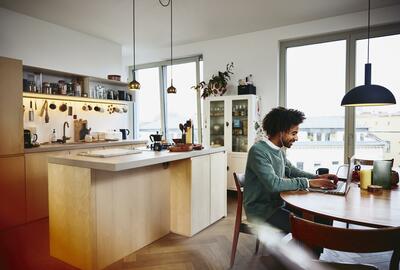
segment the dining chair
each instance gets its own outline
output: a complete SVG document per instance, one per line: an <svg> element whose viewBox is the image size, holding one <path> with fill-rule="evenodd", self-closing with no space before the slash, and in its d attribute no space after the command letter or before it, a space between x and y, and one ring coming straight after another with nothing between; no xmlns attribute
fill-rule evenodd
<svg viewBox="0 0 400 270"><path fill-rule="evenodd" d="M245 174L237 174L234 172L233 174L237 192L237 205L235 222L231 254L230 267L232 267L234 263L239 235L239 233L244 233L248 234L257 235L255 228L255 226L245 220L242 220L243 196L243 189L245 178ZM257 236L256 241L256 245L255 254L259 253L258 252L260 242Z"/></svg>
<svg viewBox="0 0 400 270"><path fill-rule="evenodd" d="M334 227L312 222L295 216L291 213L290 221L292 232L292 237L311 249L317 247L322 247L334 250L346 252L367 253L374 252L393 251L390 263L390 270L398 270L400 258L400 227L390 228L368 229L350 229ZM346 264L317 261L330 266L335 269L379 269L374 266L363 264Z"/></svg>

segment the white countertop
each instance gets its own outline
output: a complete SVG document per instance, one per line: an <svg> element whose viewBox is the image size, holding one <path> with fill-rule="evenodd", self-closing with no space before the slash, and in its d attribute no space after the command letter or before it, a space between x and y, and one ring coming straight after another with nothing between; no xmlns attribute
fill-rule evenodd
<svg viewBox="0 0 400 270"><path fill-rule="evenodd" d="M24 149L24 153L32 153L47 152L60 151L78 149L82 149L99 147L116 146L130 145L139 144L145 144L149 141L145 140L123 140L119 141L103 141L87 143L83 142L79 143L73 143L59 144L59 143L40 145L42 146L31 148L26 148Z"/></svg>
<svg viewBox="0 0 400 270"><path fill-rule="evenodd" d="M147 166L184 159L225 151L225 147L218 147L216 148L209 148L201 150L197 150L186 152L170 152L167 150L160 151L160 152L143 149L142 153L121 156L104 158L96 157L90 157L73 154L56 155L48 157L48 162L58 164L101 170L110 171L119 171Z"/></svg>

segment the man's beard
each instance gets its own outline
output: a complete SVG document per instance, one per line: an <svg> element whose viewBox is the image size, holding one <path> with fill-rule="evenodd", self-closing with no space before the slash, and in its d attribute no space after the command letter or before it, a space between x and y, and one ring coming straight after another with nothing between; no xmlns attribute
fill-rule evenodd
<svg viewBox="0 0 400 270"><path fill-rule="evenodd" d="M287 148L290 148L292 146L295 141L294 140L290 141L288 140L284 140L283 142L283 146Z"/></svg>

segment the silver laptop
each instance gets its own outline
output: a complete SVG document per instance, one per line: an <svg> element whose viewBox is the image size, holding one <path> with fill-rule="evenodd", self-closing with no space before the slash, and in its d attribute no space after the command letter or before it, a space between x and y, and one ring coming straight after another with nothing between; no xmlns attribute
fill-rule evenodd
<svg viewBox="0 0 400 270"><path fill-rule="evenodd" d="M354 157L350 158L348 158L348 165L349 163L347 177L346 181L340 181L337 183L337 187L336 189L332 189L326 190L328 189L314 188L309 188L307 189L311 192L318 192L328 194L337 195L341 195L345 196L350 188L350 184L352 179L352 173L354 169L355 166Z"/></svg>

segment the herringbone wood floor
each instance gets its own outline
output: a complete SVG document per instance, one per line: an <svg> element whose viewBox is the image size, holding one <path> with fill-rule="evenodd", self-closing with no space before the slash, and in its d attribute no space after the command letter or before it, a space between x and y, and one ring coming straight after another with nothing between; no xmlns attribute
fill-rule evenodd
<svg viewBox="0 0 400 270"><path fill-rule="evenodd" d="M142 270L162 269L169 270L192 269L228 269L232 239L236 203L235 194L229 193L228 198L228 216L193 237L188 238L173 234L168 235L115 263L107 268L107 270L127 270L131 269ZM43 219L36 222L14 228L0 233L0 270L71 270L75 268L49 256L48 219ZM376 265L381 269L388 269L391 253L358 254L337 252L329 250L325 250L321 258L326 260L337 261L369 263ZM233 269L265 269L260 262L262 257L254 255L255 240L253 236L241 234L239 238L238 248L235 263ZM334 226L344 226L336 222ZM268 255L264 249L263 255Z"/></svg>
<svg viewBox="0 0 400 270"><path fill-rule="evenodd" d="M211 226L191 238L188 238L173 234L170 234L146 247L126 257L118 262L107 268L107 270L133 269L138 270L163 269L167 270L190 269L229 269L229 264L236 205L235 193L228 192L228 216ZM320 259L329 261L359 263L368 263L373 264L383 270L388 268L391 252L367 254L360 254L339 252L325 249ZM255 237L250 235L240 234L236 258L233 269L266 269L260 262L261 256L254 256L255 244ZM334 226L344 226L343 223L335 222ZM262 255L268 256L267 251L263 250Z"/></svg>

